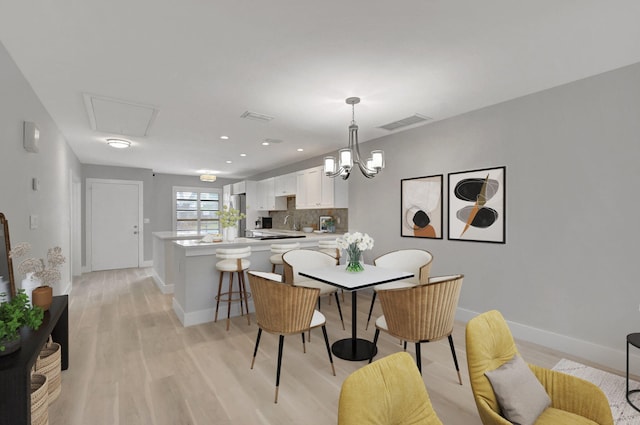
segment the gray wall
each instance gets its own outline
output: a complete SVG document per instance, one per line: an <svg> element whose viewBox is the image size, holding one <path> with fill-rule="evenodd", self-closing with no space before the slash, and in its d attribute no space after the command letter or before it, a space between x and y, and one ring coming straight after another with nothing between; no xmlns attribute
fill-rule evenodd
<svg viewBox="0 0 640 425"><path fill-rule="evenodd" d="M0 211L4 213L8 221L12 245L22 242L29 242L32 246L32 257L45 258L47 250L54 246L60 246L68 261L62 268L62 279L60 284L54 286L54 294L61 294L70 290L70 205L71 194L70 185L71 176L80 177L80 164L58 129L56 125L16 66L2 44L0 44L0 179ZM40 130L40 153L29 153L23 149L23 121L31 121L36 123ZM29 227L29 217L32 213L39 216L39 226L36 230ZM32 180L35 176L41 180L41 187L39 191L32 191ZM19 288L22 276L16 275L16 284Z"/></svg>
<svg viewBox="0 0 640 425"><path fill-rule="evenodd" d="M349 179L350 229L369 233L375 240L375 249L365 256L371 258L393 249L414 247L427 249L435 255L431 274L465 273L460 303L462 319L490 309L499 309L523 337L550 346L554 346L623 370L626 333L638 332L640 293L640 284L635 273L638 250L640 200L637 189L640 179L640 64L631 66L366 143L365 151L380 147L385 150L387 167L381 175L370 181L357 173ZM446 240L447 199L444 203L445 240L428 240L400 237L400 179L436 174L453 172L506 165L507 209L507 243L503 245Z"/></svg>
<svg viewBox="0 0 640 425"><path fill-rule="evenodd" d="M155 219L152 223L152 232L161 231L170 231L173 227L173 186L217 188L221 191L223 186L237 181L237 179L230 179L218 178L215 182L211 183L201 182L197 176L185 176L166 174L160 174L156 173L154 179L154 205Z"/></svg>
<svg viewBox="0 0 640 425"><path fill-rule="evenodd" d="M640 65L635 65L366 143L363 150L381 147L387 155L387 168L376 179L368 180L356 173L349 179L349 229L368 232L377 241L374 250L366 253L367 260L392 249L411 247L429 249L434 255L433 274L460 272L466 274L458 315L463 319L494 307L502 311L516 335L624 370L624 335L638 329L640 288L635 275L636 243L639 233L636 213L640 204L635 196L640 155ZM80 165L52 120L6 52L0 44L0 164L1 192L0 210L8 216L13 244L24 240L33 243L35 254L42 257L50 246L59 245L69 253L69 181L72 174L81 175ZM441 240L426 240L400 237L400 179L442 173L452 172L503 165L507 166L507 243L503 245ZM146 238L155 230L169 230L167 216L170 185L190 185L181 178L154 176L147 169L139 173L145 184L145 216L151 218L150 231L145 227ZM22 147L22 121L37 121L41 131L41 153L26 153ZM253 180L321 164L321 157L252 177ZM87 165L88 177L115 178L113 173ZM40 228L30 231L28 224L29 213L40 215ZM39 177L43 183L40 192L31 191L31 177ZM69 282L69 269L64 270L63 283L54 290L59 294ZM151 247L145 242L145 259L150 259Z"/></svg>
<svg viewBox="0 0 640 425"><path fill-rule="evenodd" d="M82 165L82 190L84 200L86 187L85 183L87 178L143 181L143 214L145 219L149 219L149 223L144 225L143 237L144 241L144 261L148 263L153 260L153 238L152 233L158 231L171 231L173 226L172 215L173 196L172 191L173 186L205 187L222 189L223 185L236 181L238 179L218 179L212 183L201 182L198 176L185 176L155 173L149 169L95 165ZM85 217L86 210L83 204L83 215L82 236L83 244L86 240ZM82 263L86 268L86 250L83 252Z"/></svg>

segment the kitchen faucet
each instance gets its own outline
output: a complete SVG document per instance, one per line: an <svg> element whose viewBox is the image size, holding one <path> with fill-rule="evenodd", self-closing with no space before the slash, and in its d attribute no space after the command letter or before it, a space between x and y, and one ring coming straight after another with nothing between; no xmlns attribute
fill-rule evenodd
<svg viewBox="0 0 640 425"><path fill-rule="evenodd" d="M292 220L292 230L298 230L297 227L295 223L295 216ZM284 218L284 223L282 224L286 225L287 223L287 221L290 216L291 215L286 215Z"/></svg>

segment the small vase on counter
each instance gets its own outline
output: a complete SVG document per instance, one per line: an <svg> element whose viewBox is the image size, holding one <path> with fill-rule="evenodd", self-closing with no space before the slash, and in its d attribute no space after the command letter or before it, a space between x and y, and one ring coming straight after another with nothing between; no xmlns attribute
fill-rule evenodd
<svg viewBox="0 0 640 425"><path fill-rule="evenodd" d="M223 230L223 238L224 242L232 242L236 239L237 235L237 227L233 226L228 226L230 227L224 227Z"/></svg>
<svg viewBox="0 0 640 425"><path fill-rule="evenodd" d="M38 306L44 311L48 310L52 303L52 287L44 285L43 286L39 286L33 289L31 298L33 306Z"/></svg>

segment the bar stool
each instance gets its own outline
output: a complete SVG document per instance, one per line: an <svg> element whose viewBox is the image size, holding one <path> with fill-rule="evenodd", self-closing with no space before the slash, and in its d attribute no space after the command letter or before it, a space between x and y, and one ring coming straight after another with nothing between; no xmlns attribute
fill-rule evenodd
<svg viewBox="0 0 640 425"><path fill-rule="evenodd" d="M216 250L216 257L222 260L215 264L220 276L218 290L216 297L216 306L214 322L217 322L220 301L227 302L227 317L226 330L229 330L231 303L240 301L241 313L244 316L243 305L246 310L248 324L250 325L250 319L248 305L249 294L247 294L244 273L250 266L250 261L246 258L251 255L251 247L245 247L243 248L221 248ZM227 292L223 292L223 279L225 272L229 272L229 283ZM238 290L234 292L233 288L234 272L238 277Z"/></svg>
<svg viewBox="0 0 640 425"><path fill-rule="evenodd" d="M271 254L270 261L272 265L271 273L275 273L275 269L277 265L283 265L282 255L286 252L293 249L297 249L300 247L300 243L272 244L270 247L272 255Z"/></svg>
<svg viewBox="0 0 640 425"><path fill-rule="evenodd" d="M632 345L636 348L640 348L640 333L632 333L627 335L626 360L626 397L627 401L631 407L640 412L640 408L635 405L630 399L631 394L640 392L640 389L634 389L630 390L629 387L629 345Z"/></svg>

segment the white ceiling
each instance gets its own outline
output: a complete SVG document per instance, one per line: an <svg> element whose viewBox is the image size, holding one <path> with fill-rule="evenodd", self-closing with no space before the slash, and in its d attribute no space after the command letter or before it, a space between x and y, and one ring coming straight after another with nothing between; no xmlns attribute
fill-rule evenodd
<svg viewBox="0 0 640 425"><path fill-rule="evenodd" d="M82 163L148 168L161 173L196 175L202 170L210 170L222 177L241 178L332 151L346 145L351 109L343 100L352 95L363 99L355 108L361 142L390 134L378 127L417 113L432 117L434 121L617 68L640 61L640 2L636 0L405 0L329 0L319 1L291 0L185 0L179 1L157 0L0 0L0 39L57 124ZM132 147L126 151L109 148L104 139L118 134L93 130L85 106L85 94L159 110L146 136L131 136ZM247 110L275 117L269 124L239 118ZM281 139L282 143L263 148L263 139Z"/></svg>

